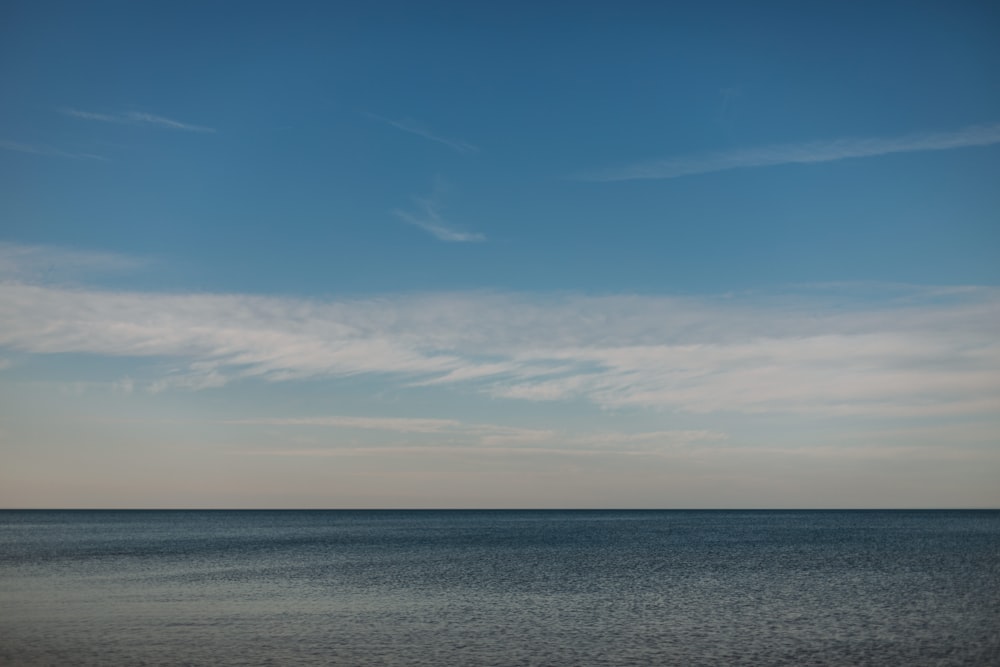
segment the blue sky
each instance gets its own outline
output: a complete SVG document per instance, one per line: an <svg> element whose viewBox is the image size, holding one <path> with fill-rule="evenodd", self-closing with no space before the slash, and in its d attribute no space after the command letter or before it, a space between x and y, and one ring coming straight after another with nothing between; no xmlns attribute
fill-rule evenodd
<svg viewBox="0 0 1000 667"><path fill-rule="evenodd" d="M0 481L0 505L14 507L975 507L1000 505L1000 167L1000 14L986 3L577 3L573 8L457 3L125 3L13 2L0 9Z"/></svg>

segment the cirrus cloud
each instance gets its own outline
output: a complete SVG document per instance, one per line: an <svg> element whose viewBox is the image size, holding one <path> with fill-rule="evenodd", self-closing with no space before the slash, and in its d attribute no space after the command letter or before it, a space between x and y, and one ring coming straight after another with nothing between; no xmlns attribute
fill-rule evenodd
<svg viewBox="0 0 1000 667"><path fill-rule="evenodd" d="M592 181L616 181L670 179L685 176L709 173L741 168L764 167L788 164L805 164L827 162L853 158L872 157L896 153L940 150L993 145L1000 143L1000 123L966 127L957 131L913 134L894 137L847 138L741 149L721 152L672 157L639 162L629 165L599 170L579 175L579 180Z"/></svg>
<svg viewBox="0 0 1000 667"><path fill-rule="evenodd" d="M944 289L867 286L865 298L852 299L849 287L824 287L783 294L685 297L670 296L486 293L443 293L346 300L308 300L233 294L170 294L76 288L22 281L0 282L0 347L31 355L72 353L147 360L145 387L153 390L215 388L237 380L278 382L327 377L376 376L388 384L418 392L422 386L459 387L493 397L531 401L582 401L606 408L628 407L701 413L722 411L903 416L998 413L1000 402L1000 292L993 288ZM166 360L171 371L156 374ZM133 373L138 388L142 375Z"/></svg>

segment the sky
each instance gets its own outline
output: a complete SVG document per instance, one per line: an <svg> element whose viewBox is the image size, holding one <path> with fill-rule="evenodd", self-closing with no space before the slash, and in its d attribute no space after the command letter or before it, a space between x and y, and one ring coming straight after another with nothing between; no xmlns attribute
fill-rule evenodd
<svg viewBox="0 0 1000 667"><path fill-rule="evenodd" d="M0 508L711 508L1000 507L1000 39L1000 10L987 2L579 2L71 2L11 0L0 11Z"/></svg>

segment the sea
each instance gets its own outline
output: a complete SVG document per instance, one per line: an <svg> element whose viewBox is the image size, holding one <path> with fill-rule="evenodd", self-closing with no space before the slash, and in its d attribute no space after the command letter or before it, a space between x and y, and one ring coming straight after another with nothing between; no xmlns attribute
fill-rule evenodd
<svg viewBox="0 0 1000 667"><path fill-rule="evenodd" d="M0 665L405 665L416 666L833 665L1000 665L1000 511L74 511L0 510Z"/></svg>

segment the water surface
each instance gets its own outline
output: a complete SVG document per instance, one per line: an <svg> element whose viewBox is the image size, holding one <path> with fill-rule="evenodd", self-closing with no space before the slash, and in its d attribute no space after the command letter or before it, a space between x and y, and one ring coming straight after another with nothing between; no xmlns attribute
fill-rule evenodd
<svg viewBox="0 0 1000 667"><path fill-rule="evenodd" d="M0 664L45 665L713 665L1000 665L1000 511L689 511L0 511Z"/></svg>

